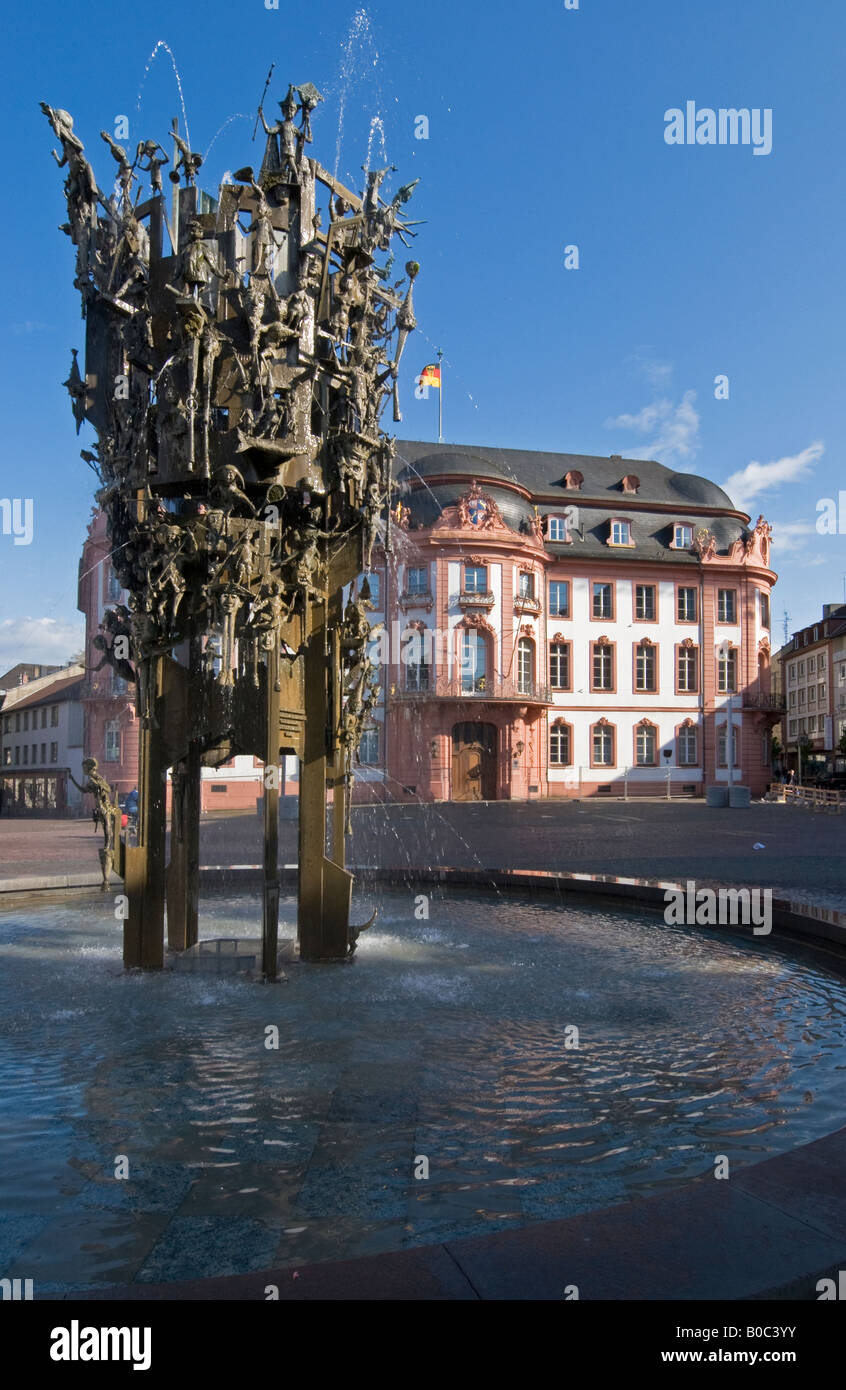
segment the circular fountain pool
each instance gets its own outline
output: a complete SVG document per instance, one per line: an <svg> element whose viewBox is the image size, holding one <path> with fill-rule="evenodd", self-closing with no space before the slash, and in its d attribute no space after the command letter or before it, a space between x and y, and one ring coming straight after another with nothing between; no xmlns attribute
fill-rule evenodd
<svg viewBox="0 0 846 1390"><path fill-rule="evenodd" d="M31 896L0 907L0 1271L36 1280L36 1293L131 1282L190 1279L395 1249L571 1214L623 1202L712 1170L718 1153L740 1166L821 1136L843 1122L842 1083L846 1054L846 982L817 963L798 960L767 939L665 926L659 921L506 896L454 892L428 898L429 920L412 890L379 894L380 917L349 966L289 965L279 986L199 970L127 975L121 968L121 928L111 898ZM258 899L221 897L203 903L203 935L255 937L260 916ZM293 902L283 900L281 938L293 936ZM353 917L364 921L372 905L362 894Z"/></svg>

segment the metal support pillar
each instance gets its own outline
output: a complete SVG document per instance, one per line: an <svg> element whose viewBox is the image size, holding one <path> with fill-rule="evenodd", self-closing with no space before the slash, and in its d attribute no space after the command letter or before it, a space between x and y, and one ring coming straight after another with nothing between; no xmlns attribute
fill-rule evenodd
<svg viewBox="0 0 846 1390"><path fill-rule="evenodd" d="M265 981L274 981L277 977L279 891L278 866L279 768L279 696L277 688L279 681L279 644L277 639L268 655L266 670L265 769L263 802L264 862L262 921L262 970Z"/></svg>

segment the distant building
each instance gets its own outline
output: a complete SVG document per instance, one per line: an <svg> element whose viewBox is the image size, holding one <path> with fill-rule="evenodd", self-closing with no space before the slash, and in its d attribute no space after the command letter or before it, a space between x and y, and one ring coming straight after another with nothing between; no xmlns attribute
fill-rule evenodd
<svg viewBox="0 0 846 1390"><path fill-rule="evenodd" d="M840 738L846 728L846 604L825 604L819 620L797 631L776 655L787 700L786 719L782 722L780 736L784 749L785 766L793 770L804 779L824 771L833 771Z"/></svg>
<svg viewBox="0 0 846 1390"><path fill-rule="evenodd" d="M70 774L82 783L83 737L83 711L80 701L84 676L83 665L76 664L54 670L51 674L25 681L0 697L0 816L70 816L83 814L82 796L70 780Z"/></svg>
<svg viewBox="0 0 846 1390"><path fill-rule="evenodd" d="M18 686L52 673L62 669L61 666L26 663L19 663L0 676L0 693L13 689Z"/></svg>
<svg viewBox="0 0 846 1390"><path fill-rule="evenodd" d="M400 441L397 446L396 503L389 552L375 551L370 581L375 620L382 622L383 696L358 749L356 799L472 800L597 795L700 795L713 783L744 783L759 795L771 779L771 733L782 705L770 668L770 593L777 577L770 566L770 529L761 517L753 527L716 484L654 462Z"/></svg>

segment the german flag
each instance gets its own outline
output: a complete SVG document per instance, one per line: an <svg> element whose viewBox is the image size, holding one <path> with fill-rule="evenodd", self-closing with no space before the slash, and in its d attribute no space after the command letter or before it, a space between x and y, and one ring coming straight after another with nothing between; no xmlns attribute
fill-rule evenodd
<svg viewBox="0 0 846 1390"><path fill-rule="evenodd" d="M430 386L436 389L441 389L441 369L439 365L430 365L424 367L420 375L419 380L420 386Z"/></svg>

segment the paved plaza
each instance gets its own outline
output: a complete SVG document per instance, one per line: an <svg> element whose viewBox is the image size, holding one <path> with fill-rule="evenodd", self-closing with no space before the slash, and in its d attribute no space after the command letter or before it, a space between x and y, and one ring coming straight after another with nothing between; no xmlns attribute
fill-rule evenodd
<svg viewBox="0 0 846 1390"><path fill-rule="evenodd" d="M846 908L846 817L773 803L757 803L747 809L716 809L699 802L554 802L363 806L353 810L353 832L349 860L352 867L415 868L521 868L677 880L693 879L702 884L769 886L778 894L832 908ZM91 873L92 882L97 882L99 836L94 834L89 820L61 821L0 819L0 882L28 876ZM257 865L261 859L261 819L256 814L204 819L201 831L201 863L206 866ZM283 820L280 825L280 864L295 865L297 857L296 821Z"/></svg>

